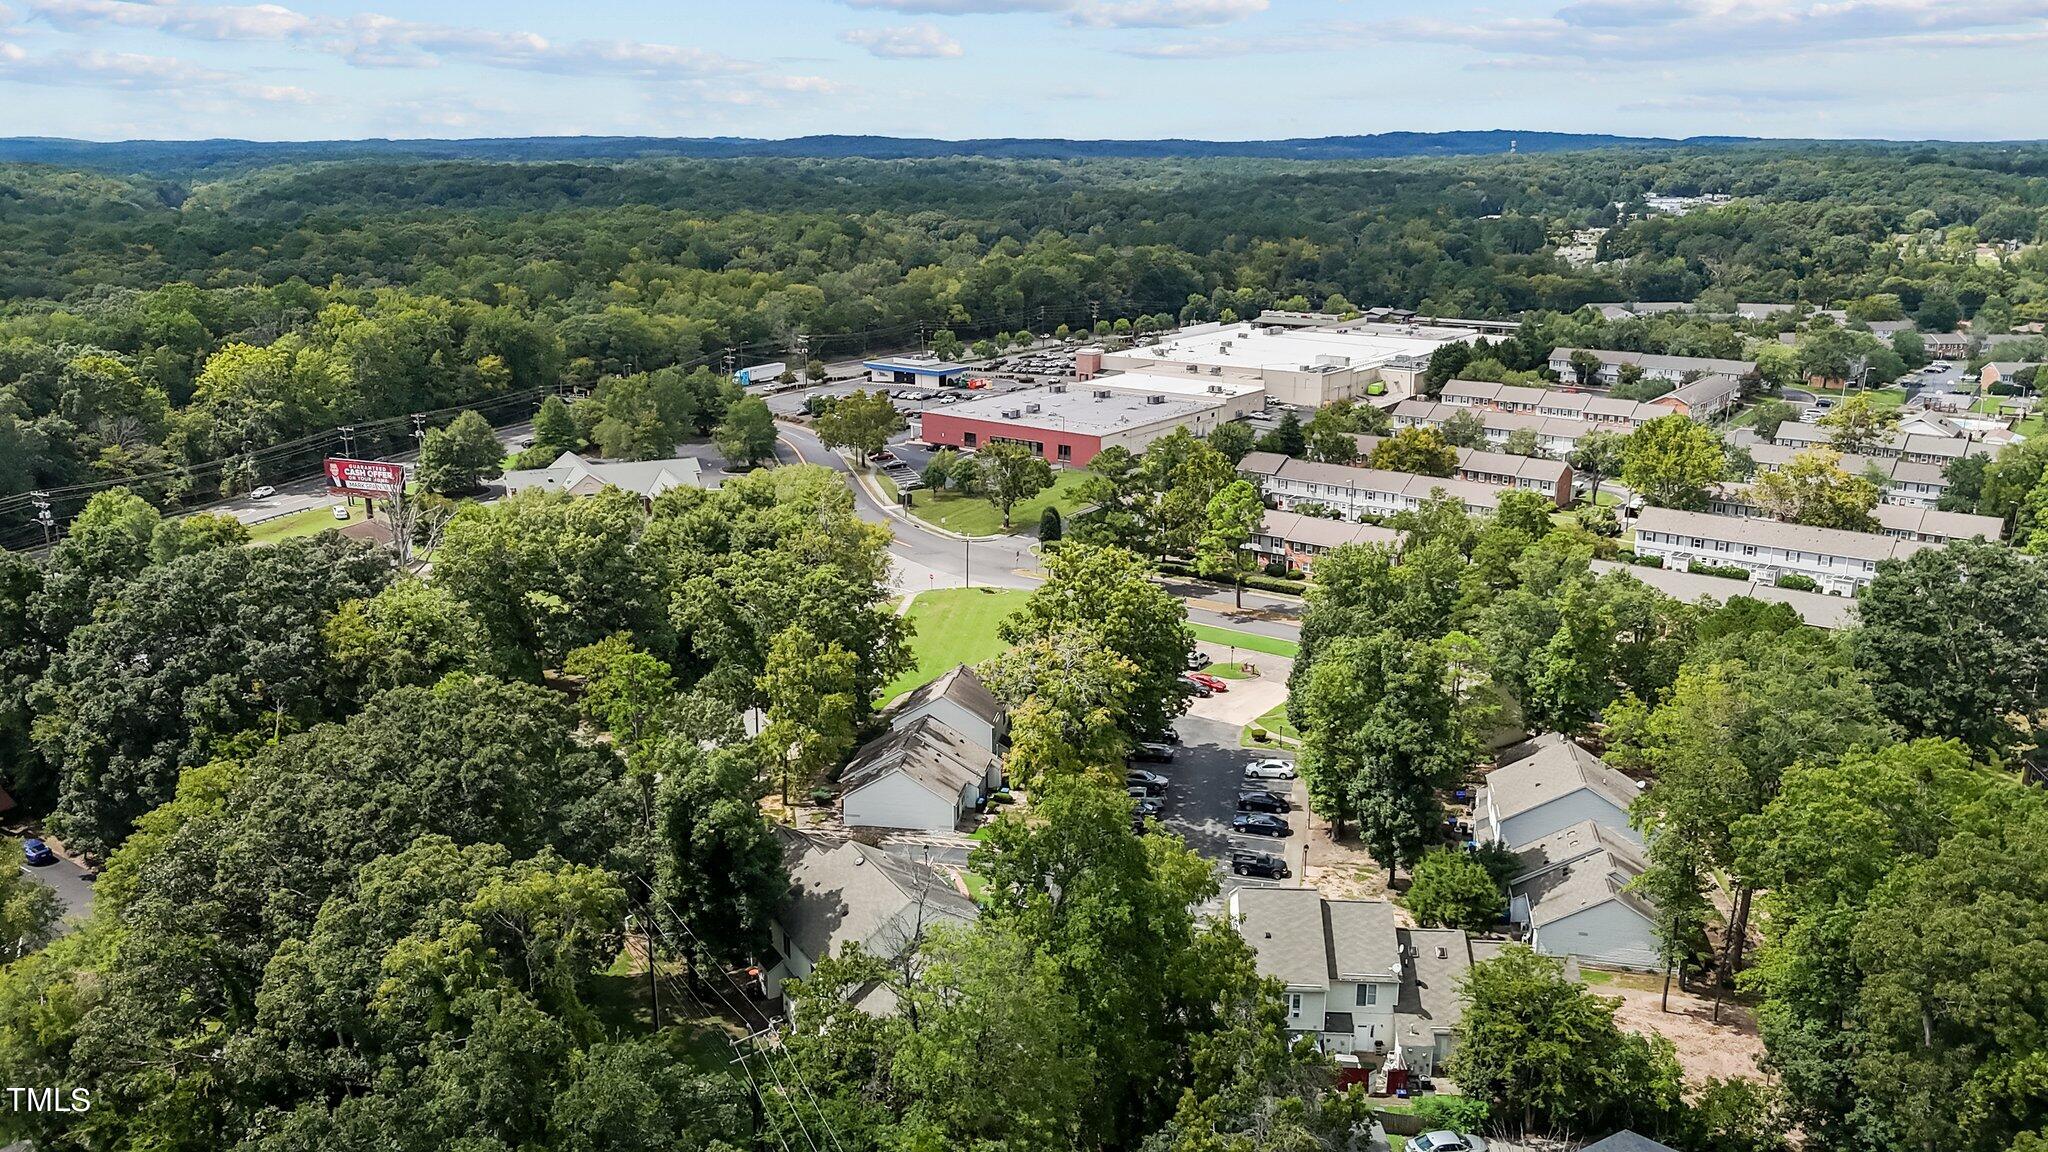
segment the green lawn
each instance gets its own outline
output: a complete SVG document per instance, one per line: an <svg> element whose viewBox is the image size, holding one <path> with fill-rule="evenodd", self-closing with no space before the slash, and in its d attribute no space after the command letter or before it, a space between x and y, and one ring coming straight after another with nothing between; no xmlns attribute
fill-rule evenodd
<svg viewBox="0 0 2048 1152"><path fill-rule="evenodd" d="M1246 670L1245 666L1241 663L1213 663L1201 670L1205 673L1226 680L1242 680L1251 678L1255 673Z"/></svg>
<svg viewBox="0 0 2048 1152"><path fill-rule="evenodd" d="M1254 720L1240 739L1241 746L1248 748L1276 748L1285 746L1284 741L1299 742L1300 734L1287 719L1287 708L1285 702ZM1248 733L1251 727L1261 728L1270 735L1280 737L1280 740L1254 741Z"/></svg>
<svg viewBox="0 0 2048 1152"><path fill-rule="evenodd" d="M1281 638L1246 632L1198 623L1190 622L1187 626L1195 637L1201 641L1291 658L1298 653L1299 647L1295 642Z"/></svg>
<svg viewBox="0 0 2048 1152"><path fill-rule="evenodd" d="M273 543L284 539L313 535L325 530L343 526L344 522L334 519L328 505L318 507L270 519L250 526L250 539L252 543ZM361 522L365 517L359 505L352 505L349 522Z"/></svg>
<svg viewBox="0 0 2048 1152"><path fill-rule="evenodd" d="M917 664L883 689L882 698L884 702L933 680L958 663L976 663L998 654L1005 646L995 634L1001 620L1020 609L1029 595L1028 591L961 588L919 593L907 615L916 628L910 647Z"/></svg>
<svg viewBox="0 0 2048 1152"><path fill-rule="evenodd" d="M920 489L912 493L912 512L919 518L953 532L975 536L995 535L1003 531L1001 513L986 498ZM1036 497L1018 504L1012 511L1013 529L1034 529L1047 505L1057 506L1064 516L1081 503L1074 490L1088 474L1076 468L1056 471L1054 484Z"/></svg>

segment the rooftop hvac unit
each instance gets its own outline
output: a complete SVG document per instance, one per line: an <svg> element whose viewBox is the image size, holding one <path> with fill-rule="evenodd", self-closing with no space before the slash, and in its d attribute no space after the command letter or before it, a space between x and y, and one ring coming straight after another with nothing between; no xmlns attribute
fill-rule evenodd
<svg viewBox="0 0 2048 1152"><path fill-rule="evenodd" d="M1200 371L1200 366L1195 364L1188 364L1186 367L1186 371L1193 373Z"/></svg>
<svg viewBox="0 0 2048 1152"><path fill-rule="evenodd" d="M1209 372L1211 375L1220 376L1222 373L1222 365L1210 367Z"/></svg>
<svg viewBox="0 0 2048 1152"><path fill-rule="evenodd" d="M1167 397L1160 394L1150 394L1145 401L1149 404L1156 405L1166 403Z"/></svg>
<svg viewBox="0 0 2048 1152"><path fill-rule="evenodd" d="M1022 412L1017 409L1007 409L1002 412L1003 419L1015 420L1021 418Z"/></svg>
<svg viewBox="0 0 2048 1152"><path fill-rule="evenodd" d="M1093 398L1099 400L1107 400L1112 394L1109 390L1104 389L1093 390Z"/></svg>
<svg viewBox="0 0 2048 1152"><path fill-rule="evenodd" d="M1024 405L1024 411L1028 413L1037 413L1041 411L1041 404L1034 402Z"/></svg>
<svg viewBox="0 0 2048 1152"><path fill-rule="evenodd" d="M1067 385L1061 383L1050 385L1050 392L1057 394L1064 394L1067 390Z"/></svg>

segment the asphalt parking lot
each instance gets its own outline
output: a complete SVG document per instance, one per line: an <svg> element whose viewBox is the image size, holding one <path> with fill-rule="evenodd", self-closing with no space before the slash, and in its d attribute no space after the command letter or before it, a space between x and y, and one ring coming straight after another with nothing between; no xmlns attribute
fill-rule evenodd
<svg viewBox="0 0 2048 1152"><path fill-rule="evenodd" d="M1277 754L1272 751L1238 748L1240 728L1196 717L1183 717L1174 724L1183 741L1177 755L1171 763L1140 765L1170 778L1164 826L1181 836L1198 853L1217 862L1227 889L1248 885L1300 885L1306 848L1307 796L1301 781L1268 782L1273 791L1287 790L1295 808L1284 816L1292 831L1285 839L1234 833L1231 826L1246 764ZM1282 855L1294 874L1283 882L1233 875L1228 870L1228 854L1235 847Z"/></svg>

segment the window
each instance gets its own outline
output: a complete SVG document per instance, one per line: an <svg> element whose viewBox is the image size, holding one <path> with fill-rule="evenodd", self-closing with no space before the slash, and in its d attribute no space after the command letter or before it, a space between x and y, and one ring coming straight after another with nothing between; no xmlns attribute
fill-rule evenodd
<svg viewBox="0 0 2048 1152"><path fill-rule="evenodd" d="M976 447L978 440L978 434L971 431L963 433L963 442L966 447Z"/></svg>
<svg viewBox="0 0 2048 1152"><path fill-rule="evenodd" d="M1290 1018L1299 1018L1302 1012L1302 994L1290 992L1287 996L1287 1000Z"/></svg>
<svg viewBox="0 0 2048 1152"><path fill-rule="evenodd" d="M1072 458L1072 446L1064 443L1057 446L1057 458L1061 461L1070 461Z"/></svg>
<svg viewBox="0 0 2048 1152"><path fill-rule="evenodd" d="M1377 984L1362 983L1356 986L1356 993L1355 1006L1374 1006L1377 1002Z"/></svg>

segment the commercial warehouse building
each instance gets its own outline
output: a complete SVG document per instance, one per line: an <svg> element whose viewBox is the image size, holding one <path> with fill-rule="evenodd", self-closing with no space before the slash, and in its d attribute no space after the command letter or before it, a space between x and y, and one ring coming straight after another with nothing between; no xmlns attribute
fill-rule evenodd
<svg viewBox="0 0 2048 1152"><path fill-rule="evenodd" d="M997 441L1021 443L1055 464L1082 467L1107 447L1120 446L1136 455L1157 439L1184 427L1195 436L1206 436L1222 423L1257 411L1264 406L1264 393L1256 383L1221 381L1194 382L1133 372L1075 384L1058 384L999 395L988 395L924 413L919 439L933 446L972 450Z"/></svg>
<svg viewBox="0 0 2048 1152"><path fill-rule="evenodd" d="M1378 383L1389 398L1411 395L1433 352L1446 344L1469 341L1477 334L1470 329L1375 323L1363 320L1330 327L1301 328L1253 323L1207 324L1183 329L1152 344L1099 354L1100 370L1146 371L1260 384L1277 403L1314 408L1336 401L1366 399ZM1083 376L1095 360L1076 359Z"/></svg>

